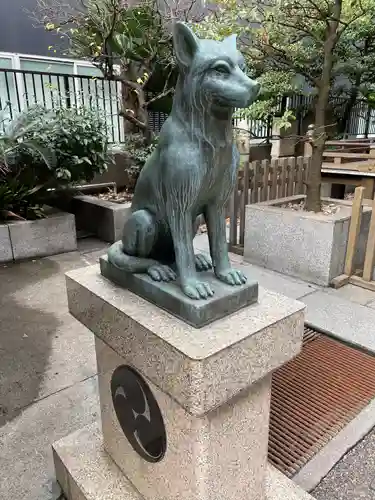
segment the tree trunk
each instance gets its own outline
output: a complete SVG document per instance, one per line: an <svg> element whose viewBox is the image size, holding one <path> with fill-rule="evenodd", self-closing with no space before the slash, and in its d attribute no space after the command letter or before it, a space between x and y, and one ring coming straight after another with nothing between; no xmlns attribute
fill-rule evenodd
<svg viewBox="0 0 375 500"><path fill-rule="evenodd" d="M319 144L316 142L312 144L312 153L310 167L308 173L306 197L305 208L306 211L321 212L321 168L325 143L325 139L319 141Z"/></svg>
<svg viewBox="0 0 375 500"><path fill-rule="evenodd" d="M341 16L341 10L342 0L335 0L334 19L329 22L326 29L326 35L324 47L324 59L321 77L317 84L318 94L315 106L315 121L314 132L311 139L312 151L311 163L308 173L306 198L305 207L306 211L321 212L321 169L325 144L327 139L326 122L326 112L329 101L329 94L333 64L333 52L337 42L339 20Z"/></svg>
<svg viewBox="0 0 375 500"><path fill-rule="evenodd" d="M148 112L146 104L144 89L139 86L136 88L129 86L131 81L134 86L140 74L139 68L129 64L128 66L121 69L121 76L122 80L121 85L121 93L122 97L121 108L121 115L124 119L124 127L125 133L141 133L145 138L147 144L151 143L153 136L152 132L149 127L148 120Z"/></svg>

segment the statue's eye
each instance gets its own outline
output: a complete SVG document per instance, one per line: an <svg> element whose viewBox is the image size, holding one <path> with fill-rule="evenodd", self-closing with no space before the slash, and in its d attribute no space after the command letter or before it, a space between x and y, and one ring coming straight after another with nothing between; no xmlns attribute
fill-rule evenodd
<svg viewBox="0 0 375 500"><path fill-rule="evenodd" d="M221 63L219 64L218 64L213 67L214 71L218 73L223 75L230 74L230 70L231 71L229 66L225 64Z"/></svg>

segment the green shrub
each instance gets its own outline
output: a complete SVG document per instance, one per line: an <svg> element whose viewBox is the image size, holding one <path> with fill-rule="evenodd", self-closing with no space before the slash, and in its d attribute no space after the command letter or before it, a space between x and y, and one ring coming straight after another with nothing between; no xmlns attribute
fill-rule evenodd
<svg viewBox="0 0 375 500"><path fill-rule="evenodd" d="M86 108L58 108L52 111L39 107L29 109L28 114L39 121L39 129L33 129L27 134L27 138L45 146L49 150L53 151L56 159L53 170L47 170L45 162L41 162L37 156L33 155L32 161L34 162L33 170L39 169L38 178L52 177L56 185L63 185L92 180L96 173L102 173L107 169L108 155L108 141L105 121L96 112Z"/></svg>
<svg viewBox="0 0 375 500"><path fill-rule="evenodd" d="M0 220L15 219L33 219L43 216L40 204L41 198L41 193L45 192L45 186L35 179L27 164L17 161L21 156L35 156L49 171L55 167L55 158L53 153L34 140L27 140L26 135L33 131L37 131L40 123L24 113L10 123L0 137ZM5 120L0 119L2 126Z"/></svg>
<svg viewBox="0 0 375 500"><path fill-rule="evenodd" d="M97 113L85 108L57 108L51 111L37 105L23 113L9 124L4 133L0 137L0 218L36 218L42 216L41 206L50 198L49 188L65 187L75 183L90 181L95 175L106 170L108 157L108 143L105 122Z"/></svg>
<svg viewBox="0 0 375 500"><path fill-rule="evenodd" d="M136 180L138 177L146 161L155 149L158 141L158 137L154 138L150 145L146 140L142 134L133 133L126 136L124 143L112 147L112 151L125 156L129 159L129 163L126 169L125 169L129 176Z"/></svg>

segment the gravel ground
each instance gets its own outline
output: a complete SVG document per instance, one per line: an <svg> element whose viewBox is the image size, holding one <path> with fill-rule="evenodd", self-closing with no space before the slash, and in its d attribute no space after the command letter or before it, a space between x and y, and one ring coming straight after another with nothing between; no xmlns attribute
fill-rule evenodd
<svg viewBox="0 0 375 500"><path fill-rule="evenodd" d="M342 460L337 464L320 484L312 493L316 500L375 500L375 428L360 443L344 456Z"/></svg>

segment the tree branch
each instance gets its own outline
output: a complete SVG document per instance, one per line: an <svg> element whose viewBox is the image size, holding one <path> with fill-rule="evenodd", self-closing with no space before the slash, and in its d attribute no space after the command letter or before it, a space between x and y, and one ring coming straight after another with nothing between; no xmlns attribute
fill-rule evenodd
<svg viewBox="0 0 375 500"><path fill-rule="evenodd" d="M131 123L143 131L147 130L147 124L146 124L142 122L137 118L136 118L132 112L128 111L121 110L119 113L119 116L123 117Z"/></svg>

